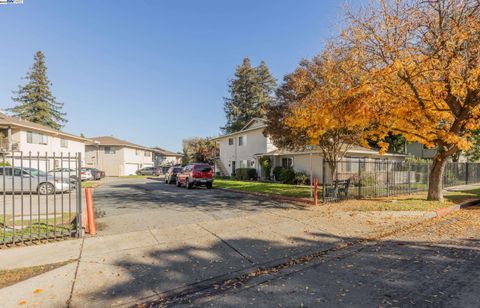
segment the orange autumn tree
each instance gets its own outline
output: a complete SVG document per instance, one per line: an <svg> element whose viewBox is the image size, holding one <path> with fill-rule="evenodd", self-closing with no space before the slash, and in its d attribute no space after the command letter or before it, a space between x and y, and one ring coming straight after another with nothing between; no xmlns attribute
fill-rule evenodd
<svg viewBox="0 0 480 308"><path fill-rule="evenodd" d="M438 149L433 160L429 177L428 200L443 200L442 187L442 179L446 163L451 156L463 150L468 150L471 146L471 132L480 127L480 2L475 0L383 0L359 12L348 13L348 26L342 36L342 40L357 57L365 60L357 63L363 72L358 93L366 93L358 108L370 110L370 116L375 123L371 132L381 137L388 131L402 135L409 141L420 142L428 147Z"/></svg>
<svg viewBox="0 0 480 308"><path fill-rule="evenodd" d="M335 172L338 161L342 159L348 150L353 146L361 143L366 144L366 127L370 126L369 118L368 105L361 106L357 101L365 95L357 90L361 78L360 72L355 64L359 59L354 58L345 48L331 44L322 53L311 60L304 60L292 74L286 76L282 85L277 92L277 105L271 107L268 116L268 126L265 131L272 139L276 145L282 148L300 148L310 144L316 146L321 150L332 176Z"/></svg>
<svg viewBox="0 0 480 308"><path fill-rule="evenodd" d="M347 26L335 43L336 47L330 46L319 56L303 63L287 79L293 102L283 114L282 123L299 136L305 135L311 144L321 144L322 140L333 140L328 136L333 132L356 132L354 141L365 144L367 138L378 141L384 152L389 145L381 141L390 133L403 135L408 141L419 142L431 148L437 148L437 153L433 160L429 177L428 200L443 200L442 181L445 165L450 157L471 147L471 132L480 128L480 2L476 0L379 0L366 8L354 13L347 13Z"/></svg>

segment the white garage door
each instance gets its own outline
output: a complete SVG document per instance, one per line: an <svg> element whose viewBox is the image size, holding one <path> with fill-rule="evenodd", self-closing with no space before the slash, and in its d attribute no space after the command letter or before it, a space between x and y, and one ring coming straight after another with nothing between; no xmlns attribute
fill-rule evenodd
<svg viewBox="0 0 480 308"><path fill-rule="evenodd" d="M136 172L139 168L137 164L131 164L127 163L126 165L125 163L125 174L123 174L127 176L130 175L135 175Z"/></svg>

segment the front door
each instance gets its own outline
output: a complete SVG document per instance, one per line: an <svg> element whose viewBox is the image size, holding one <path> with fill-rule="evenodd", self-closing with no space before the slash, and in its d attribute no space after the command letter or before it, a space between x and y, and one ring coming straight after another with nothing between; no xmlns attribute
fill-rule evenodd
<svg viewBox="0 0 480 308"><path fill-rule="evenodd" d="M236 162L234 161L232 161L232 171L231 172L232 176L235 175L236 166Z"/></svg>

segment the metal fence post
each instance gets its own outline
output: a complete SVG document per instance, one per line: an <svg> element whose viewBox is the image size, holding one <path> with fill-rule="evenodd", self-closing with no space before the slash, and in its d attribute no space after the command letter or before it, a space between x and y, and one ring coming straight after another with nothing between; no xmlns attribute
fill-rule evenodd
<svg viewBox="0 0 480 308"><path fill-rule="evenodd" d="M408 193L411 194L411 163L408 163L407 165L408 169L407 167L408 173Z"/></svg>
<svg viewBox="0 0 480 308"><path fill-rule="evenodd" d="M77 163L76 161L77 167L76 173L77 179L77 184L76 189L77 197L76 195L77 205L77 237L81 237L83 236L82 227L83 229L82 222L82 202L81 191L82 193L81 186L81 154L80 152L76 155L77 159Z"/></svg>
<svg viewBox="0 0 480 308"><path fill-rule="evenodd" d="M361 164L359 159L358 168L358 198L361 199L362 197L362 180L361 175L362 177L361 172Z"/></svg>
<svg viewBox="0 0 480 308"><path fill-rule="evenodd" d="M388 159L386 162L386 167L387 183L387 196L390 196L390 187L389 170L389 164L390 166Z"/></svg>
<svg viewBox="0 0 480 308"><path fill-rule="evenodd" d="M322 159L322 198L324 205L326 202L326 184L325 167L325 161L326 160Z"/></svg>
<svg viewBox="0 0 480 308"><path fill-rule="evenodd" d="M470 182L468 181L469 175L469 164L467 161L465 164L465 183L466 185Z"/></svg>

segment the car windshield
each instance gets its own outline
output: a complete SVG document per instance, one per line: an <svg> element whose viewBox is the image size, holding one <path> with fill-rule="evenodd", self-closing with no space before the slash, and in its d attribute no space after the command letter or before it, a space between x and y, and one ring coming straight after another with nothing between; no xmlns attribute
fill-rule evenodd
<svg viewBox="0 0 480 308"><path fill-rule="evenodd" d="M174 167L173 172L178 172L182 170L182 168L180 167L176 168L175 169Z"/></svg>
<svg viewBox="0 0 480 308"><path fill-rule="evenodd" d="M31 175L32 176L46 176L46 173L40 170L33 168L24 168L24 171Z"/></svg>
<svg viewBox="0 0 480 308"><path fill-rule="evenodd" d="M194 170L200 172L208 172L212 170L210 166L208 165L198 165L194 167Z"/></svg>

